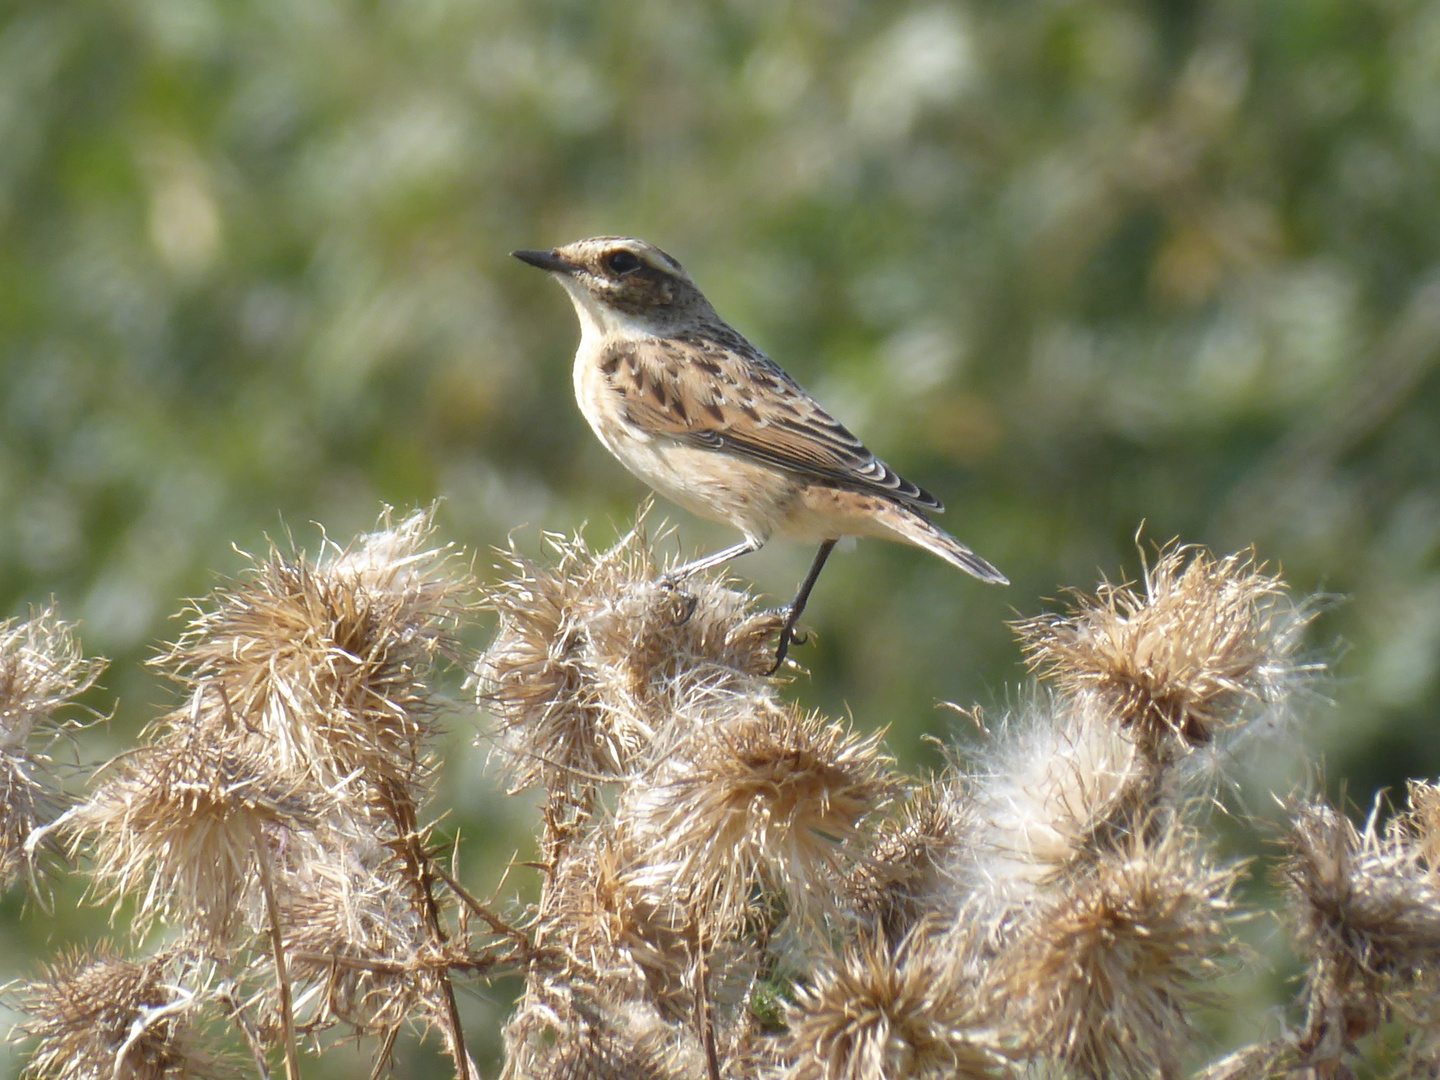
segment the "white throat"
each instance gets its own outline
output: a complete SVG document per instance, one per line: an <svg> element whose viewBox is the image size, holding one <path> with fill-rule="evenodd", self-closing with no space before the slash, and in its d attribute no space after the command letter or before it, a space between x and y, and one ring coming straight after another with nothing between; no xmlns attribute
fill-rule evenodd
<svg viewBox="0 0 1440 1080"><path fill-rule="evenodd" d="M653 329L645 320L622 313L599 301L585 286L568 275L556 274L557 278L565 288L574 306L581 325L581 350L609 338L634 339L654 336Z"/></svg>

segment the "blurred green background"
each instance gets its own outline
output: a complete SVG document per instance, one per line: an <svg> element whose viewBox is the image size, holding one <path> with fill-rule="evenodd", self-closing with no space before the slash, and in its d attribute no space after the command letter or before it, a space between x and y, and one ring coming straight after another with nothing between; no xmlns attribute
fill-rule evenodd
<svg viewBox="0 0 1440 1080"><path fill-rule="evenodd" d="M846 0L579 3L556 0L10 0L0 15L0 596L7 615L53 596L111 668L90 703L117 716L82 747L82 758L107 757L175 698L141 663L181 628L172 615L276 536L316 550L318 521L340 542L373 524L382 501L406 509L443 496L442 535L481 553L515 533L522 550L539 553L539 531L578 528L603 546L632 515L644 489L599 448L571 400L569 368L578 330L561 290L506 254L608 232L646 237L678 257L728 320L768 351L881 455L950 505L943 522L1015 582L990 590L918 551L868 540L830 562L806 617L819 639L795 654L812 671L789 692L868 728L891 724L890 745L909 767L936 761L920 736L966 729L939 701L1004 708L1026 681L1006 619L1040 610L1063 589L1139 572L1135 533L1235 550L1251 545L1299 591L1338 595L1308 640L1336 672L1302 729L1330 784L1364 806L1377 788L1440 772L1440 377L1440 5L1402 0L901 3ZM503 803L459 707L443 798L498 859L527 844L529 803ZM13 891L0 930L6 975L71 938L104 932L99 913L24 914ZM789 598L813 552L779 543L733 568L778 603ZM662 504L689 555L736 539ZM494 1025L491 995L470 1001L477 1041ZM466 877L494 881L473 845Z"/></svg>

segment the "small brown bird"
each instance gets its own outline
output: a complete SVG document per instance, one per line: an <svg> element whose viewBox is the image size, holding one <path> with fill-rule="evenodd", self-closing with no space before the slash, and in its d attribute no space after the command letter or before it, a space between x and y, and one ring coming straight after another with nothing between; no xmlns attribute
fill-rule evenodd
<svg viewBox="0 0 1440 1080"><path fill-rule="evenodd" d="M669 499L701 517L730 524L744 533L742 542L677 569L676 580L757 550L774 534L820 544L818 554L786 614L773 671L785 660L798 618L837 539L847 535L884 537L922 547L986 583L1009 584L1001 572L928 520L943 504L882 462L775 363L722 320L676 260L652 245L633 238L597 237L545 251L515 250L514 257L553 274L570 295L583 329L572 374L579 407L601 442L634 474Z"/></svg>

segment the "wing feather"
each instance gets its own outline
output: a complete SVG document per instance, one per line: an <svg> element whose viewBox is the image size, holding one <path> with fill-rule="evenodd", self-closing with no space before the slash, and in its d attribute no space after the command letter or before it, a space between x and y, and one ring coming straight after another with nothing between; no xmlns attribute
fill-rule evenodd
<svg viewBox="0 0 1440 1080"><path fill-rule="evenodd" d="M785 371L726 326L701 336L610 343L601 358L601 369L614 391L622 397L628 419L639 427L696 446L759 462L840 487L883 495L916 510L938 512L944 508L932 495L900 476L819 405Z"/></svg>

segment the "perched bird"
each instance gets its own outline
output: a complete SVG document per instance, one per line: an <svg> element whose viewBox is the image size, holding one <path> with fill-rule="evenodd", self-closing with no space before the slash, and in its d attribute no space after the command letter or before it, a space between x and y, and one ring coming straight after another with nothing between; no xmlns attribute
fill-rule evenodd
<svg viewBox="0 0 1440 1080"><path fill-rule="evenodd" d="M833 418L787 373L722 320L677 261L651 244L633 238L596 237L545 251L515 250L514 257L550 273L567 289L583 330L572 373L579 407L601 442L635 475L672 501L702 517L730 524L743 533L744 541L677 569L677 579L757 550L774 534L821 545L787 613L779 640L774 671L783 662L810 593L836 541L843 536L878 536L920 546L984 582L1009 584L997 569L932 523L926 514L944 510L938 499L898 475Z"/></svg>

